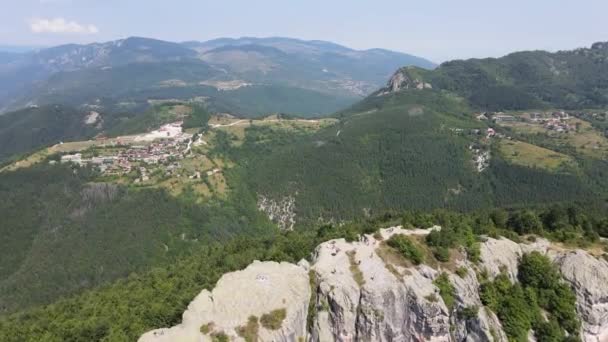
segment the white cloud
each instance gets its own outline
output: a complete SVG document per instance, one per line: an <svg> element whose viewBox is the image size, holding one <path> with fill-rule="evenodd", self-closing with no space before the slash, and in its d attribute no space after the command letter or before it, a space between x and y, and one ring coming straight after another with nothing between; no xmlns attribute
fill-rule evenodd
<svg viewBox="0 0 608 342"><path fill-rule="evenodd" d="M54 33L65 34L69 33L76 34L95 34L99 32L99 29L94 25L83 25L75 21L69 21L62 18L53 18L51 19L37 18L29 20L30 30L35 33Z"/></svg>

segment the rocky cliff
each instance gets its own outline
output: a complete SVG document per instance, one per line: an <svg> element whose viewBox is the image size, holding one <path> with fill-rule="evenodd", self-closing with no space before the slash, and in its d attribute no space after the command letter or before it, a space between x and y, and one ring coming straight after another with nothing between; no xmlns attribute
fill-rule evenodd
<svg viewBox="0 0 608 342"><path fill-rule="evenodd" d="M568 250L551 245L547 240L539 239L535 243L519 244L509 240L487 238L481 245L479 262L471 263L463 250L456 254L448 264L413 265L390 249L384 242L394 235L403 234L417 239L440 227L424 230L404 230L400 226L381 230L373 235L365 235L357 242L348 242L343 239L329 241L318 246L310 264L304 260L298 264L267 262L255 262L244 270L223 275L213 292L205 290L194 299L183 316L183 323L172 328L151 331L141 337L140 342L167 341L330 341L508 341L496 315L484 306L480 300L478 274L482 270L491 278L505 272L512 281L517 281L518 263L521 255L534 251L548 256L561 271L564 281L572 286L577 298L577 311L581 321L581 339L585 341L608 341L608 262L601 260L582 250ZM446 275L453 288L453 299L448 303L443 299L436 280L442 274ZM459 314L472 307L480 308L469 315Z"/></svg>
<svg viewBox="0 0 608 342"><path fill-rule="evenodd" d="M428 89L432 89L432 85L424 81L422 74L427 71L417 68L413 67L404 67L395 72L388 82L385 88L382 89L378 94L378 96L386 95L386 94L398 92L402 90L413 89L417 90Z"/></svg>

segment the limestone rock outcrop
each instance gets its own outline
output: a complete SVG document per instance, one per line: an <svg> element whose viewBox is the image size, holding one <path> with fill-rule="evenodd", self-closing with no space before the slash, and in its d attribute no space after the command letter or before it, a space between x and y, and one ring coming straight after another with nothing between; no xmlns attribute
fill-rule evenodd
<svg viewBox="0 0 608 342"><path fill-rule="evenodd" d="M303 267L287 263L265 262L254 262L244 270L225 274L218 282L212 292L204 290L191 302L183 316L182 324L171 328L154 330L143 335L138 341L143 342L187 342L212 341L213 336L223 335L232 340L244 340L239 334L239 328L246 327L251 316L260 319L276 310L284 310L285 316L277 330L268 329L258 323L256 327L259 340L285 342L304 339L306 335L306 320L310 294L308 271Z"/></svg>
<svg viewBox="0 0 608 342"><path fill-rule="evenodd" d="M583 251L579 250L575 251L567 252L556 257L555 262L559 267L563 277L573 288L577 297L577 311L582 322L582 332L585 341L594 342L599 342L608 341L608 262L598 259Z"/></svg>
<svg viewBox="0 0 608 342"><path fill-rule="evenodd" d="M545 239L539 239L535 242L530 244L519 244L505 238L497 239L488 238L480 247L481 263L481 267L487 271L491 279L504 271L509 277L512 282L517 280L517 274L519 259L525 254L535 251L545 254L548 252L550 243Z"/></svg>
<svg viewBox="0 0 608 342"><path fill-rule="evenodd" d="M437 272L429 267L411 268L407 269L398 265L388 266L378 252L382 241L371 236L364 236L361 241L349 243L343 239L335 240L322 244L317 248L312 269L316 274L317 279L316 314L315 325L312 331L312 339L316 341L410 341L414 340L435 341L449 341L450 321L449 311L438 295L438 289L432 284ZM382 238L387 239L394 234L420 235L428 233L428 230L411 231L395 228L382 231Z"/></svg>
<svg viewBox="0 0 608 342"><path fill-rule="evenodd" d="M386 94L398 92L402 90L412 89L419 90L428 89L432 89L432 85L424 81L420 75L418 75L419 71L416 67L406 67L399 70L392 76L388 82L386 87L381 90L378 96L386 95Z"/></svg>
<svg viewBox="0 0 608 342"><path fill-rule="evenodd" d="M194 300L183 315L183 322L175 327L148 332L140 338L140 342L183 341L211 341L220 334L232 341L248 341L245 327L255 317L254 331L258 341L338 341L342 342L359 341L508 341L497 315L482 305L479 293L478 273L484 270L491 279L504 271L512 281L517 281L517 267L519 260L524 254L537 251L550 257L561 271L565 281L571 285L577 297L577 310L582 323L581 338L587 342L608 341L608 262L601 260L582 250L567 250L553 246L547 240L539 239L532 243L516 243L510 240L486 238L480 247L480 261L475 264L468 260L464 249L452 258L453 263L443 264L414 265L402 258L384 242L396 234L408 235L413 239L423 239L431 230L440 228L406 230L399 227L381 229L377 234L363 236L354 242L338 239L323 243L316 248L310 263L304 260L297 264L256 261L244 270L223 275L212 292L204 290ZM454 301L446 305L435 281L441 273L446 273L454 289ZM276 310L285 310L275 330L265 327L261 317Z"/></svg>

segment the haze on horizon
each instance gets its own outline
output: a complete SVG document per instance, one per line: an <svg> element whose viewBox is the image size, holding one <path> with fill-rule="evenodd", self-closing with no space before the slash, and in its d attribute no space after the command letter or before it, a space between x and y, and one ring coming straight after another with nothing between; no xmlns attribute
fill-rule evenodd
<svg viewBox="0 0 608 342"><path fill-rule="evenodd" d="M532 3L524 0L502 1L464 0L459 2L435 0L425 1L382 0L373 2L360 0L306 1L264 0L255 2L242 0L210 1L184 0L132 0L128 2L121 0L22 0L18 2L11 1L0 14L0 45L35 46L51 46L68 43L83 43L107 41L132 36L139 36L172 41L205 40L223 37L261 37L278 36L314 40L327 40L357 49L382 48L414 54L438 62L459 58L482 57L497 57L514 51L536 49L553 51L588 46L594 42L608 40L608 30L604 17L608 10L608 2L598 0L564 1L539 0Z"/></svg>

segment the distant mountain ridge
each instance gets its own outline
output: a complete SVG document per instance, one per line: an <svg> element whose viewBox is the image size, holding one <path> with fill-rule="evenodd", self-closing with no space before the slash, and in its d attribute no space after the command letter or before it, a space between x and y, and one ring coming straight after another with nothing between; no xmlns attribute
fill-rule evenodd
<svg viewBox="0 0 608 342"><path fill-rule="evenodd" d="M380 49L357 51L329 42L300 40L284 38L262 38L218 39L206 42L193 42L177 43L138 37L132 37L114 41L84 45L70 44L18 54L0 52L0 111L14 110L33 104L40 105L69 103L73 105L83 105L93 102L99 98L91 95L98 87L117 90L105 96L115 103L134 101L133 96L125 94L135 89L125 89L119 82L124 77L134 79L144 77L148 83L138 86L139 100L163 96L157 91L160 86L167 88L189 88L178 91L166 91L179 99L190 99L192 94L214 98L211 89L199 89L201 84L223 90L217 83L226 82L238 82L261 86L282 86L291 88L293 92L318 92L317 99L313 99L315 112L310 109L295 114L312 115L327 114L339 109L323 98L331 95L343 103L351 103L377 89L394 70L402 65L415 65L425 68L435 67L432 62L410 55ZM266 111L288 111L284 99L278 98L271 101L277 104L253 113L236 113L240 99L234 99L233 113L243 115L262 114ZM146 64L147 75L133 73L139 68L124 68L118 78L103 72L115 68ZM206 77L192 79L190 70L191 66L212 70ZM78 82L61 83L65 73L70 73L70 79Z"/></svg>

